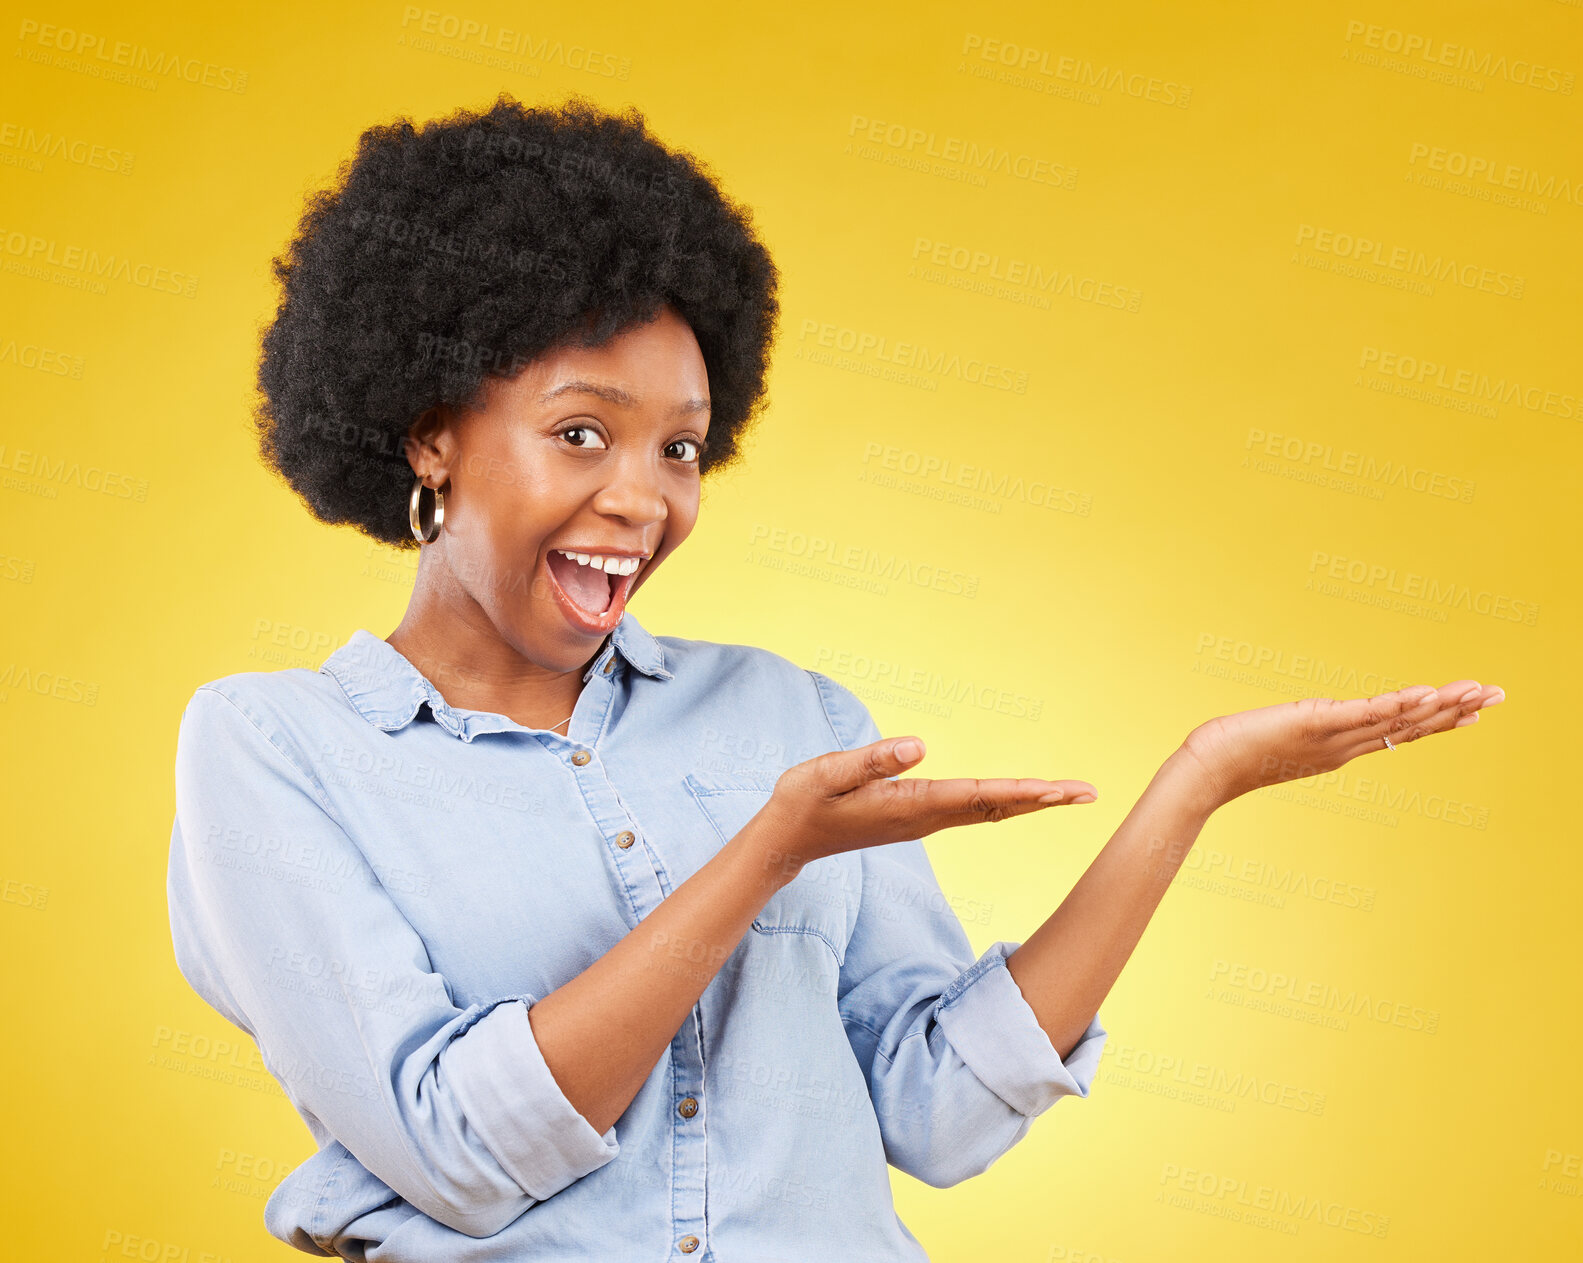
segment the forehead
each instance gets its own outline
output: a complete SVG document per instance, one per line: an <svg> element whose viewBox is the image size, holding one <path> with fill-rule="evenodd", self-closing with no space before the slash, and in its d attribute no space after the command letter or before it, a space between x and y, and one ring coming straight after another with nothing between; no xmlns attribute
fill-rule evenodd
<svg viewBox="0 0 1583 1263"><path fill-rule="evenodd" d="M599 347L572 344L553 347L527 364L505 387L517 402L538 407L596 399L621 409L698 412L708 400L708 375L702 354L691 328L667 306L654 320L624 330Z"/></svg>

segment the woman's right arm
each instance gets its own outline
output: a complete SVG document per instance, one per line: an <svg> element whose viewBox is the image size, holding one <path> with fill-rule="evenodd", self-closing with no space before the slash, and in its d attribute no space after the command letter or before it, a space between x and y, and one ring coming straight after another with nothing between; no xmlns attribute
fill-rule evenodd
<svg viewBox="0 0 1583 1263"><path fill-rule="evenodd" d="M592 965L530 1007L529 1016L539 1050L563 1092L595 1130L605 1131L625 1112L693 1007L771 896L798 872L777 859L779 834L773 822L761 811L720 850Z"/></svg>
<svg viewBox="0 0 1583 1263"><path fill-rule="evenodd" d="M614 1128L597 1132L563 1095L536 1049L527 1010L537 997L517 994L459 1008L424 943L341 825L305 759L246 701L207 685L199 688L182 715L175 762L176 815L172 831L167 890L176 964L197 993L257 1041L266 1067L298 1108L318 1121L366 1170L426 1216L470 1237L491 1236L536 1204L614 1159L620 1151Z"/></svg>
<svg viewBox="0 0 1583 1263"><path fill-rule="evenodd" d="M820 756L783 774L765 809L598 961L547 996L514 995L459 1009L425 945L337 820L322 787L300 755L246 702L208 685L199 688L182 717L175 767L177 810L172 833L167 889L176 962L196 992L257 1041L267 1067L297 1107L314 1117L374 1176L427 1216L471 1237L489 1237L536 1204L608 1163L620 1152L613 1122L626 1109L703 991L774 891L819 856L923 835L938 828L1036 810L1045 781L935 781L926 812L914 781L884 779L910 765L889 754L897 739Z"/></svg>
<svg viewBox="0 0 1583 1263"><path fill-rule="evenodd" d="M531 1007L529 1014L538 1047L563 1092L596 1130L608 1127L625 1112L690 1011L771 896L813 859L865 847L918 838L946 827L1020 815L1049 805L1037 798L1059 787L1066 801L1092 788L1083 782L1028 779L931 781L926 803L922 781L888 781L921 758L901 759L894 752L906 736L821 755L783 773L768 803L727 844L596 962Z"/></svg>

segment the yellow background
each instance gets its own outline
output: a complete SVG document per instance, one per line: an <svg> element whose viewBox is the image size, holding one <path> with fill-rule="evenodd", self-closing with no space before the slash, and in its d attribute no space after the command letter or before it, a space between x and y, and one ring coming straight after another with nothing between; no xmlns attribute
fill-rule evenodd
<svg viewBox="0 0 1583 1263"><path fill-rule="evenodd" d="M289 3L144 12L103 4L23 6L0 26L0 338L4 764L9 798L4 847L6 1254L19 1259L292 1259L261 1224L265 1197L312 1141L238 1034L188 990L171 957L164 888L177 719L197 684L233 671L316 665L360 625L384 636L404 610L413 560L317 522L257 461L247 423L259 331L273 310L268 261L367 125L485 105L503 88L531 105L579 91L612 108L636 102L664 141L695 152L754 214L785 279L770 406L742 467L707 486L697 533L633 607L652 632L761 645L831 674L864 695L884 731L925 736L923 775L1033 775L1090 779L1098 804L932 837L929 850L976 946L1025 938L1060 901L1181 737L1206 718L1304 695L1351 696L1466 677L1505 686L1510 699L1473 727L1356 761L1329 783L1260 791L1213 817L1100 1014L1112 1035L1090 1100L1062 1102L984 1176L943 1192L893 1172L899 1212L937 1261L1558 1258L1583 1239L1583 1120L1578 1083L1575 748L1583 227L1583 3L1301 6L813 4L762 14L741 6ZM197 81L117 82L45 42L44 24L174 57ZM34 239L196 278L191 297L133 280L85 290L70 266L28 266ZM492 64L453 19L530 32L535 44L508 65ZM970 286L974 254L1056 274L1056 288ZM1447 171L1472 157L1535 187L1519 195ZM1458 265L1424 291L1391 255ZM1302 1000L1317 993L1367 997L1387 1019ZM1008 154L1012 168L976 173L966 147ZM1345 256L1359 238L1380 243L1373 276ZM899 376L900 342L940 357ZM976 380L988 360L1026 389ZM593 72L554 52L596 49ZM1472 67L1432 70L1425 47ZM821 346L868 336L885 350Z"/></svg>

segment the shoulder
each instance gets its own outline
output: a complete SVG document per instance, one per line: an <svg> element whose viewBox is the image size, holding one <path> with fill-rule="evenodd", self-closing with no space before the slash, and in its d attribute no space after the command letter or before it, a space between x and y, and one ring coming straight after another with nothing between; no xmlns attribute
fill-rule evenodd
<svg viewBox="0 0 1583 1263"><path fill-rule="evenodd" d="M772 705L784 711L789 704L806 710L820 727L827 726L844 748L878 739L867 735L873 722L865 704L848 687L815 669L803 666L776 651L753 645L657 636L664 653L666 665L676 678L701 689L730 689L744 705Z"/></svg>
<svg viewBox="0 0 1583 1263"><path fill-rule="evenodd" d="M244 671L221 676L198 685L186 703L186 710L237 711L261 727L267 727L279 717L305 709L320 709L335 705L346 706L345 696L335 679L324 672L300 667L270 671ZM217 705L223 701L230 706Z"/></svg>
<svg viewBox="0 0 1583 1263"><path fill-rule="evenodd" d="M268 748L312 781L311 753L327 732L356 716L339 684L330 674L301 667L271 671L245 671L222 676L198 685L184 705L178 728L178 760L237 758L242 750L272 759Z"/></svg>
<svg viewBox="0 0 1583 1263"><path fill-rule="evenodd" d="M722 676L767 674L790 678L803 669L789 659L771 650L752 645L687 638L670 635L656 635L655 639L662 648L666 668L678 676Z"/></svg>
<svg viewBox="0 0 1583 1263"><path fill-rule="evenodd" d="M666 667L676 678L714 687L770 685L783 691L794 690L814 697L816 672L806 669L785 656L766 648L744 644L693 639L664 635L654 637L662 648Z"/></svg>

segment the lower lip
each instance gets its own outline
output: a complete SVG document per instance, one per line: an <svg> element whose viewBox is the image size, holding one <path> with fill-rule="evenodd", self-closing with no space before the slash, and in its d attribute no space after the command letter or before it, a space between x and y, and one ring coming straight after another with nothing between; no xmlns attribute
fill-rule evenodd
<svg viewBox="0 0 1583 1263"><path fill-rule="evenodd" d="M640 570L619 577L613 585L611 604L603 614L594 615L582 609L561 587L546 557L542 563L556 601L568 621L579 631L592 635L604 635L613 631L624 615L626 602Z"/></svg>

